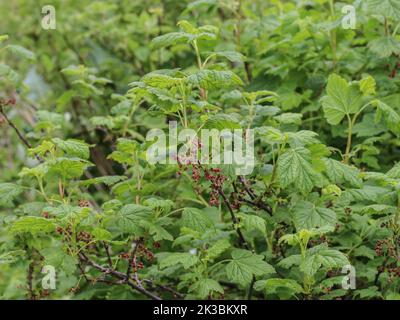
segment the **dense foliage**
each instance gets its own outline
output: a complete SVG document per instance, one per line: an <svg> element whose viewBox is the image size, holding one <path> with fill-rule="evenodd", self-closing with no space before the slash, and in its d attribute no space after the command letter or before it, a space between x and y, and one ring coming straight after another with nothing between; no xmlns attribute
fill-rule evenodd
<svg viewBox="0 0 400 320"><path fill-rule="evenodd" d="M0 2L0 298L10 299L399 299L400 277L400 125L400 75L400 1L394 0L337 1L333 0L183 0L55 1L57 29L43 30L41 10L46 1L22 0ZM168 121L178 121L178 128L254 129L256 167L250 175L236 175L234 165L207 165L199 163L150 164L145 155L150 145L145 136L153 127L168 131ZM342 28L343 5L353 4L358 22L353 30ZM344 288L342 267L350 265L356 269L356 288ZM54 266L56 274L55 288L44 288L45 266Z"/></svg>

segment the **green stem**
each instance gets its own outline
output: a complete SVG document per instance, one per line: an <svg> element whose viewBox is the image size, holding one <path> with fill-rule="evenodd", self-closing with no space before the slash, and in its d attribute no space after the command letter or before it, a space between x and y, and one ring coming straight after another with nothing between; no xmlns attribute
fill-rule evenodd
<svg viewBox="0 0 400 320"><path fill-rule="evenodd" d="M333 28L330 32L330 38L332 53L333 70L337 69L336 68L337 60L337 37L336 32ZM329 2L331 18L333 19L334 17L335 12L334 11L334 0L330 0Z"/></svg>
<svg viewBox="0 0 400 320"><path fill-rule="evenodd" d="M200 53L197 42L195 39L193 42L193 46L195 50L197 62L199 70L203 70L203 66L201 58ZM200 87L200 93L202 100L206 100L207 99L207 95L206 90Z"/></svg>
<svg viewBox="0 0 400 320"><path fill-rule="evenodd" d="M132 107L128 115L128 118L124 125L122 132L122 136L125 137L127 132L130 121L136 108Z"/></svg>
<svg viewBox="0 0 400 320"><path fill-rule="evenodd" d="M389 31L388 20L385 16L384 23L384 28L385 36L388 36L389 35Z"/></svg>
<svg viewBox="0 0 400 320"><path fill-rule="evenodd" d="M354 116L352 120L349 114L346 115L348 120L348 132L346 148L345 155L344 163L347 164L348 164L350 159L350 155L352 140L352 132L357 119L360 114L369 106L375 101L373 100L365 104Z"/></svg>
<svg viewBox="0 0 400 320"><path fill-rule="evenodd" d="M273 159L274 165L271 178L270 185L272 185L275 180L277 171L277 162L282 152L282 151L286 145L286 142L285 142L280 146L278 146L278 151L275 157L274 156L274 151L272 151L273 153Z"/></svg>
<svg viewBox="0 0 400 320"><path fill-rule="evenodd" d="M304 274L303 277L303 287L306 295L308 296L311 294L312 288L313 278L310 276L306 274ZM305 243L300 242L301 260L303 265L305 263L306 255L307 250L308 240L304 242Z"/></svg>
<svg viewBox="0 0 400 320"><path fill-rule="evenodd" d="M394 36L396 35L398 30L400 27L400 22L395 28L392 34L392 37L396 37Z"/></svg>
<svg viewBox="0 0 400 320"><path fill-rule="evenodd" d="M198 67L201 71L203 67L200 54L199 49L197 43L197 42L195 39L193 42L193 46L195 50L196 56Z"/></svg>
<svg viewBox="0 0 400 320"><path fill-rule="evenodd" d="M346 148L345 153L344 163L347 164L349 163L350 157L350 153L352 141L352 134L353 126L353 122L349 115L347 115L348 121L348 131Z"/></svg>

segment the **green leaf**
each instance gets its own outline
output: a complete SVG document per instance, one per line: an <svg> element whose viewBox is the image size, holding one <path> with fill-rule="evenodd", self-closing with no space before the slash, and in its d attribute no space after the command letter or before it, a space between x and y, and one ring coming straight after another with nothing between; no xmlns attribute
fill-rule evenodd
<svg viewBox="0 0 400 320"><path fill-rule="evenodd" d="M265 290L270 293L274 293L277 288L283 288L288 289L294 293L303 293L304 291L300 284L294 280L293 279L271 278L270 279L257 281L255 284L254 288L259 291L264 290Z"/></svg>
<svg viewBox="0 0 400 320"><path fill-rule="evenodd" d="M150 86L163 89L167 89L173 87L173 86L177 86L183 83L185 79L181 78L175 78L165 74L163 74L152 72L152 73L148 74L142 78L142 81L146 84Z"/></svg>
<svg viewBox="0 0 400 320"><path fill-rule="evenodd" d="M326 225L335 225L337 221L336 213L332 210L327 208L315 206L313 203L306 201L300 201L293 207L294 221L297 230L304 229L308 229L325 226Z"/></svg>
<svg viewBox="0 0 400 320"><path fill-rule="evenodd" d="M43 142L37 146L33 148L28 149L29 154L32 155L44 156L49 152L50 152L54 151L55 147L53 143L51 141L45 140Z"/></svg>
<svg viewBox="0 0 400 320"><path fill-rule="evenodd" d="M384 196L382 195L387 194L388 190L384 188L380 187L365 185L363 188L359 189L347 189L341 194L341 198L345 200L350 202L357 201L359 202L364 201L377 201L378 198Z"/></svg>
<svg viewBox="0 0 400 320"><path fill-rule="evenodd" d="M385 297L385 300L392 300L399 301L400 299L400 293L396 292L388 292Z"/></svg>
<svg viewBox="0 0 400 320"><path fill-rule="evenodd" d="M290 132L286 133L289 139L289 143L292 148L302 147L313 144L319 143L318 139L315 138L319 135L317 133L312 131L306 130L299 130L301 131L294 132Z"/></svg>
<svg viewBox="0 0 400 320"><path fill-rule="evenodd" d="M91 233L95 239L95 240L100 241L108 241L112 239L112 234L108 231L104 229L100 228L96 227L98 228L94 228Z"/></svg>
<svg viewBox="0 0 400 320"><path fill-rule="evenodd" d="M159 265L161 269L179 264L181 264L185 269L189 269L191 267L195 265L199 262L199 260L197 256L189 253L171 252L172 253L167 253L161 260Z"/></svg>
<svg viewBox="0 0 400 320"><path fill-rule="evenodd" d="M371 103L376 106L377 110L376 114L375 115L375 121L377 122L381 121L382 118L384 118L387 125L390 130L397 135L400 135L400 116L395 110L385 103L379 100L375 100Z"/></svg>
<svg viewBox="0 0 400 320"><path fill-rule="evenodd" d="M181 220L182 225L196 231L203 233L213 226L213 222L200 210L196 208L186 208L183 210L182 217L182 222Z"/></svg>
<svg viewBox="0 0 400 320"><path fill-rule="evenodd" d="M151 41L151 45L153 49L158 49L160 48L178 44L187 42L186 43L190 41L190 35L186 33L180 32L171 32L173 33L168 33L157 37L155 38Z"/></svg>
<svg viewBox="0 0 400 320"><path fill-rule="evenodd" d="M332 159L324 158L323 161L326 167L326 173L330 181L335 184L340 184L345 182L349 183L352 187L362 187L362 180L360 177L360 173L358 169L342 163L336 160Z"/></svg>
<svg viewBox="0 0 400 320"><path fill-rule="evenodd" d="M61 157L54 160L49 161L48 164L49 168L49 172L54 173L66 179L70 179L77 178L81 177L86 169L93 164L85 160L78 158L69 158Z"/></svg>
<svg viewBox="0 0 400 320"><path fill-rule="evenodd" d="M283 133L278 129L271 127L267 126L264 126L256 128L256 133L258 134L264 138L263 140L267 142L267 143L274 144L272 143L280 144L285 142L287 135Z"/></svg>
<svg viewBox="0 0 400 320"><path fill-rule="evenodd" d="M273 118L282 124L300 124L303 115L299 113L283 113L279 115Z"/></svg>
<svg viewBox="0 0 400 320"><path fill-rule="evenodd" d="M85 66L81 65L78 66L74 65L69 65L69 66L61 70L62 73L68 76L75 77L82 77L87 73L87 69Z"/></svg>
<svg viewBox="0 0 400 320"><path fill-rule="evenodd" d="M245 58L241 53L233 51L219 51L211 53L212 56L213 54L219 57L223 57L227 59L232 62L236 62L241 63L245 60Z"/></svg>
<svg viewBox="0 0 400 320"><path fill-rule="evenodd" d="M374 96L376 93L376 82L374 78L370 76L369 76L362 78L359 84L360 85L360 89L364 96Z"/></svg>
<svg viewBox="0 0 400 320"><path fill-rule="evenodd" d="M386 174L387 176L394 179L400 179L400 162L397 162ZM1 186L0 189L1 191Z"/></svg>
<svg viewBox="0 0 400 320"><path fill-rule="evenodd" d="M191 2L187 5L187 9L189 10L198 9L199 7L203 7L203 6L208 8L209 7L216 5L218 5L218 0L198 0Z"/></svg>
<svg viewBox="0 0 400 320"><path fill-rule="evenodd" d="M82 141L78 140L71 139L67 140L62 140L58 138L53 138L52 141L56 146L64 151L68 156L81 158L84 159L88 159L90 155L89 149L89 145Z"/></svg>
<svg viewBox="0 0 400 320"><path fill-rule="evenodd" d="M339 268L350 264L346 256L342 253L340 251L328 248L326 244L323 244L310 248L306 253L305 261L301 266L301 270L306 274L312 276L322 267L329 269Z"/></svg>
<svg viewBox="0 0 400 320"><path fill-rule="evenodd" d="M221 239L214 243L211 247L207 249L206 254L204 259L207 260L213 260L218 257L225 251L229 248L231 247L231 246L230 242L226 239Z"/></svg>
<svg viewBox="0 0 400 320"><path fill-rule="evenodd" d="M280 243L285 242L290 245L293 246L297 245L299 242L299 237L295 234L285 234L279 239L278 244L282 244Z"/></svg>
<svg viewBox="0 0 400 320"><path fill-rule="evenodd" d="M389 215L395 213L397 210L398 209L394 206L387 205L383 204L374 204L372 205L364 206L361 208L360 213L364 214L375 215Z"/></svg>
<svg viewBox="0 0 400 320"><path fill-rule="evenodd" d="M34 53L18 45L8 45L4 48L10 51L14 54L20 57L31 60L35 60L35 56Z"/></svg>
<svg viewBox="0 0 400 320"><path fill-rule="evenodd" d="M115 119L111 117L95 116L90 118L90 122L93 126L97 126L101 127L102 126L111 129L115 127Z"/></svg>
<svg viewBox="0 0 400 320"><path fill-rule="evenodd" d="M299 266L301 263L301 255L299 254L294 254L296 255L292 255L281 260L278 264L279 267L282 267L288 269L292 267L293 266Z"/></svg>
<svg viewBox="0 0 400 320"><path fill-rule="evenodd" d="M355 298L356 297L358 297L361 299L365 299L382 298L382 294L377 286L371 286L371 287L363 289L356 290L354 293Z"/></svg>
<svg viewBox="0 0 400 320"><path fill-rule="evenodd" d="M21 186L11 183L0 183L0 206L4 206L9 207L13 205L12 201L23 192L23 188Z"/></svg>
<svg viewBox="0 0 400 320"><path fill-rule="evenodd" d="M240 249L236 249L232 251L232 256L233 260L226 265L226 271L228 278L232 281L245 285L249 283L252 279L253 275L258 276L267 274L276 273L273 267L263 260L263 256L254 254L247 250Z"/></svg>
<svg viewBox="0 0 400 320"><path fill-rule="evenodd" d="M174 202L168 199L168 200L156 198L147 198L143 203L147 206L151 208L161 214L166 214L170 212L174 206Z"/></svg>
<svg viewBox="0 0 400 320"><path fill-rule="evenodd" d="M376 15L376 14L381 15L385 17L390 18L397 20L400 20L400 2L397 0L368 0L366 1L367 5L367 8L370 13Z"/></svg>
<svg viewBox="0 0 400 320"><path fill-rule="evenodd" d="M151 208L145 206L133 204L128 204L121 208L121 209L115 218L113 222L114 222L117 229L123 233L134 233L140 232L141 226L143 221L148 221L152 213Z"/></svg>
<svg viewBox="0 0 400 320"><path fill-rule="evenodd" d="M2 35L0 35L0 44L8 40L9 38L10 37L6 34Z"/></svg>
<svg viewBox="0 0 400 320"><path fill-rule="evenodd" d="M164 240L173 241L173 237L167 230L157 223L149 223L151 224L146 224L149 230L150 235L152 235L155 242L156 241L160 241Z"/></svg>
<svg viewBox="0 0 400 320"><path fill-rule="evenodd" d="M12 250L14 251L10 251L0 254L0 265L5 264L11 264L17 261L19 257L23 256L25 253L25 251L23 250Z"/></svg>
<svg viewBox="0 0 400 320"><path fill-rule="evenodd" d="M257 230L261 231L264 234L266 234L266 221L262 218L258 216L249 214L240 213L239 212L238 217L240 217L241 223L242 226L243 224L244 229L248 231Z"/></svg>
<svg viewBox="0 0 400 320"><path fill-rule="evenodd" d="M65 106L71 102L75 94L76 93L72 90L66 90L68 91L64 91L62 95L57 99L57 111L63 111L65 110Z"/></svg>
<svg viewBox="0 0 400 320"><path fill-rule="evenodd" d="M97 184L104 184L108 186L111 186L121 181L123 181L127 179L127 177L123 176L101 176L103 177L98 177L90 179L79 181L79 185L83 186L87 186Z"/></svg>
<svg viewBox="0 0 400 320"><path fill-rule="evenodd" d="M374 259L376 254L374 250L365 246L361 246L353 250L353 252L352 255L356 257L365 257L371 260L373 260Z"/></svg>
<svg viewBox="0 0 400 320"><path fill-rule="evenodd" d="M304 229L299 230L294 234L286 234L281 237L278 242L278 244L285 242L292 246L294 246L303 243L303 244L307 244L310 238L331 232L335 230L336 229L332 226L328 225L324 225L324 226L318 228Z"/></svg>
<svg viewBox="0 0 400 320"><path fill-rule="evenodd" d="M207 90L214 89L228 88L236 86L240 86L244 84L241 79L235 74L231 71L206 70L200 70L188 76L187 79L188 83L203 88Z"/></svg>
<svg viewBox="0 0 400 320"><path fill-rule="evenodd" d="M52 265L59 273L62 269L68 274L73 274L77 268L78 262L77 258L67 254L63 249L61 245L56 247L47 247L40 251L44 258L44 263L47 265Z"/></svg>
<svg viewBox="0 0 400 320"><path fill-rule="evenodd" d="M339 124L346 115L354 114L360 109L362 102L362 96L359 91L359 87L353 84L348 84L346 80L335 74L329 76L327 88L327 96L323 97L322 102L324 112L327 120L330 124L335 125Z"/></svg>
<svg viewBox="0 0 400 320"><path fill-rule="evenodd" d="M131 100L126 99L119 102L119 103L112 107L110 111L112 115L128 115L131 110L133 105Z"/></svg>
<svg viewBox="0 0 400 320"><path fill-rule="evenodd" d="M7 76L10 72L12 70L8 65L0 63L0 77Z"/></svg>
<svg viewBox="0 0 400 320"><path fill-rule="evenodd" d="M385 36L387 37L382 37L371 41L368 46L369 46L370 50L374 53L380 58L384 59L389 57L392 55L396 55L400 54L400 42L391 36Z"/></svg>
<svg viewBox="0 0 400 320"><path fill-rule="evenodd" d="M189 291L192 292L196 292L198 297L202 299L206 298L214 292L222 294L224 293L224 291L220 284L216 281L212 279L206 278L205 279L201 279L196 282L190 287Z"/></svg>
<svg viewBox="0 0 400 320"><path fill-rule="evenodd" d="M229 129L233 130L236 129L240 129L241 127L237 119L234 115L230 114L227 114L220 113L213 115L208 118L204 126L205 129L219 129L217 130Z"/></svg>
<svg viewBox="0 0 400 320"><path fill-rule="evenodd" d="M320 178L318 174L313 168L310 161L311 161L309 149L301 148L290 149L281 155L278 160L278 164L277 173L282 187L284 188L290 185L294 185L301 193L306 194L311 191L314 186L318 183L319 178Z"/></svg>
<svg viewBox="0 0 400 320"><path fill-rule="evenodd" d="M41 217L31 216L25 216L16 221L11 227L11 232L16 234L21 233L26 233L37 234L42 232L45 233L49 233L54 231L56 226L54 222L50 220Z"/></svg>

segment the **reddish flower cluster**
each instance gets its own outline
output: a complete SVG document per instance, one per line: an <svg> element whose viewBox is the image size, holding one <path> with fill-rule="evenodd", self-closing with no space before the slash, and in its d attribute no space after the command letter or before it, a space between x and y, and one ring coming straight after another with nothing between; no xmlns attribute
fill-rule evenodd
<svg viewBox="0 0 400 320"><path fill-rule="evenodd" d="M344 210L345 214L350 215L352 211L352 209L348 207L347 206Z"/></svg>
<svg viewBox="0 0 400 320"><path fill-rule="evenodd" d="M140 262L136 264L136 262L134 261L131 262L132 271L135 273L139 270L137 269L143 269L144 267L143 263L140 260Z"/></svg>
<svg viewBox="0 0 400 320"><path fill-rule="evenodd" d="M390 238L382 240L379 240L376 242L375 249L377 256L386 256L385 262L380 266L377 269L379 273L383 273L386 269L389 275L389 281L392 282L396 277L400 277L400 266L398 266L399 260L397 248L400 244L400 238L397 237L393 239ZM389 258L393 258L395 261L391 263L387 263Z"/></svg>
<svg viewBox="0 0 400 320"><path fill-rule="evenodd" d="M154 253L143 245L142 243L138 243L137 245L135 257L130 262L132 269L133 272L135 272L139 269L143 269L144 265L142 261L137 261L138 258L143 257L148 261L152 261L154 258ZM121 259L128 260L132 257L130 253L122 253L119 255ZM158 248L161 246L158 242L154 242L153 245L154 247Z"/></svg>
<svg viewBox="0 0 400 320"><path fill-rule="evenodd" d="M213 168L209 169L205 168L200 164L191 164L192 172L191 178L195 184L195 192L201 193L199 186L201 178L204 177L205 180L211 183L210 190L211 188L210 195L209 204L212 206L218 206L220 202L219 199L219 192L222 188L223 185L226 180L226 176L223 175L220 168ZM188 170L189 166L186 164L182 164L182 162L178 160L179 171L177 173L178 177L183 173L181 172Z"/></svg>
<svg viewBox="0 0 400 320"><path fill-rule="evenodd" d="M87 200L79 200L78 205L80 207L90 207L90 202Z"/></svg>
<svg viewBox="0 0 400 320"><path fill-rule="evenodd" d="M311 247L324 243L325 243L329 244L330 242L328 238L324 235L321 236L317 239L313 239L308 242L308 246Z"/></svg>
<svg viewBox="0 0 400 320"><path fill-rule="evenodd" d="M338 275L337 272L336 272L333 270L329 270L327 273L327 277L330 278L334 277Z"/></svg>
<svg viewBox="0 0 400 320"><path fill-rule="evenodd" d="M120 253L119 256L121 259L128 260L130 258L130 254L128 253Z"/></svg>
<svg viewBox="0 0 400 320"><path fill-rule="evenodd" d="M379 240L376 242L375 249L377 256L382 256L386 254L394 257L396 256L396 249L391 240L389 239L385 239L383 240Z"/></svg>
<svg viewBox="0 0 400 320"><path fill-rule="evenodd" d="M396 77L397 73L400 68L400 63L397 63L395 67L391 70L388 76L388 77L393 79L394 78ZM387 65L387 68L390 69L390 65Z"/></svg>
<svg viewBox="0 0 400 320"><path fill-rule="evenodd" d="M331 292L332 291L332 287L324 287L322 286L321 288L324 293L327 294Z"/></svg>
<svg viewBox="0 0 400 320"><path fill-rule="evenodd" d="M395 266L387 268L387 270L391 278L400 277L400 267Z"/></svg>
<svg viewBox="0 0 400 320"><path fill-rule="evenodd" d="M77 241L81 241L85 243L88 243L92 241L93 239L92 235L90 233L83 231L79 231L76 235L76 239ZM61 235L63 235L67 236L67 239L71 239L72 233L72 229L71 225L68 225L65 229L60 226L57 226L55 231Z"/></svg>
<svg viewBox="0 0 400 320"><path fill-rule="evenodd" d="M153 246L154 248L159 249L161 246L162 245L158 242L153 242Z"/></svg>
<svg viewBox="0 0 400 320"><path fill-rule="evenodd" d="M148 261L152 261L154 257L154 253L143 245L144 244L139 243L137 249L137 255L143 257L145 257Z"/></svg>
<svg viewBox="0 0 400 320"><path fill-rule="evenodd" d="M200 166L195 164L192 167L192 180L197 183L198 183L201 177L201 175Z"/></svg>
<svg viewBox="0 0 400 320"><path fill-rule="evenodd" d="M212 206L218 206L219 204L219 193L222 188L224 182L225 182L226 178L221 172L221 168L213 168L209 170L207 169L204 170L204 176L207 181L211 182L211 186L210 187L211 189L209 203Z"/></svg>
<svg viewBox="0 0 400 320"><path fill-rule="evenodd" d="M81 242L90 243L88 242L92 241L92 237L89 233L82 231L78 233L76 238L77 238L78 241L83 241Z"/></svg>
<svg viewBox="0 0 400 320"><path fill-rule="evenodd" d="M231 192L229 200L231 207L236 210L240 208L240 204L241 205L239 200L238 197L237 193L233 192ZM241 194L241 195L245 195L243 194L245 193Z"/></svg>
<svg viewBox="0 0 400 320"><path fill-rule="evenodd" d="M11 97L5 100L0 100L0 104L5 105L14 105L16 104L16 100L15 96L11 96Z"/></svg>
<svg viewBox="0 0 400 320"><path fill-rule="evenodd" d="M70 235L69 236L72 234L72 229L71 225L68 225L66 229L62 228L61 226L57 226L56 228L56 232L60 234Z"/></svg>
<svg viewBox="0 0 400 320"><path fill-rule="evenodd" d="M130 261L130 266L131 264L132 271L136 273L138 269L143 269L144 267L143 263L140 260L139 263L136 263L136 257ZM130 259L130 253L122 253L119 255L121 259L128 260Z"/></svg>
<svg viewBox="0 0 400 320"><path fill-rule="evenodd" d="M49 217L49 212L44 211L43 213L42 211L42 217L46 218L44 219L49 219L50 215Z"/></svg>

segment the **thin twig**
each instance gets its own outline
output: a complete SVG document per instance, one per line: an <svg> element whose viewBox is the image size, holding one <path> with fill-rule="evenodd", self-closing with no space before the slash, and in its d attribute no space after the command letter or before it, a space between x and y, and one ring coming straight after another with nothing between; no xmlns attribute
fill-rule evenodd
<svg viewBox="0 0 400 320"><path fill-rule="evenodd" d="M123 273L115 270L111 268L107 268L100 265L88 258L85 254L81 252L79 255L80 259L86 262L90 265L104 274L108 274L112 275L121 280L123 280L121 284L127 284L133 289L137 291L154 300L162 300L160 297L150 292L144 288L135 284L128 279L126 275L126 274Z"/></svg>
<svg viewBox="0 0 400 320"><path fill-rule="evenodd" d="M28 269L27 277L28 289L28 297L30 300L34 300L35 298L35 296L33 288L33 277L34 267L34 263L33 261L29 264Z"/></svg>
<svg viewBox="0 0 400 320"><path fill-rule="evenodd" d="M106 253L107 257L107 261L110 267L112 267L113 266L112 261L109 250L109 247L107 243L103 241L102 243Z"/></svg>
<svg viewBox="0 0 400 320"><path fill-rule="evenodd" d="M269 214L272 215L272 209L271 207L260 200L257 200L257 198L255 194L253 192L248 186L247 184L247 180L242 176L239 176L239 179L243 186L246 192L249 196L251 199L251 201L241 198L240 200L257 207L258 208L264 210Z"/></svg>
<svg viewBox="0 0 400 320"><path fill-rule="evenodd" d="M142 281L154 287L156 287L171 293L176 297L180 298L184 298L184 295L171 288L170 287L159 284L154 283L152 280L149 279L145 279Z"/></svg>
<svg viewBox="0 0 400 320"><path fill-rule="evenodd" d="M19 138L28 148L32 148L31 144L30 144L22 134L18 128L16 126L8 117L6 113L3 108L3 105L0 105L0 112L7 122L14 130L17 134Z"/></svg>
<svg viewBox="0 0 400 320"><path fill-rule="evenodd" d="M140 240L134 240L132 243L132 250L128 261L128 265L126 275L127 279L131 278L130 277L130 275L132 268L132 263L135 262L136 254L138 247L141 242Z"/></svg>
<svg viewBox="0 0 400 320"><path fill-rule="evenodd" d="M239 227L237 226L238 222L238 221L230 204L226 196L222 190L220 189L217 190L224 201L224 202L228 208L228 209L230 213L234 229L235 229L239 237L240 243L245 249L249 250L249 247Z"/></svg>

